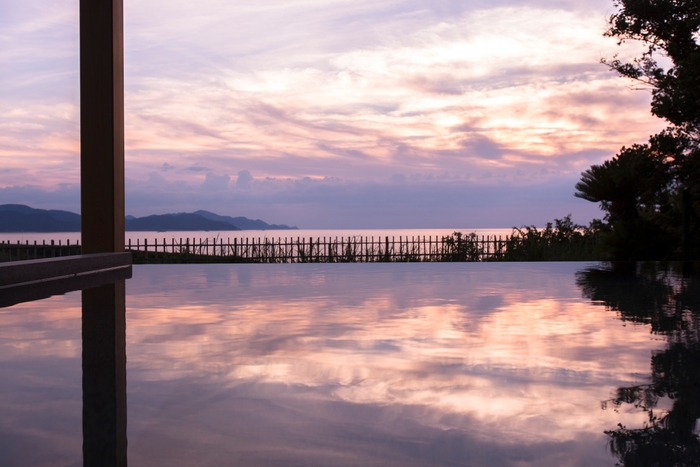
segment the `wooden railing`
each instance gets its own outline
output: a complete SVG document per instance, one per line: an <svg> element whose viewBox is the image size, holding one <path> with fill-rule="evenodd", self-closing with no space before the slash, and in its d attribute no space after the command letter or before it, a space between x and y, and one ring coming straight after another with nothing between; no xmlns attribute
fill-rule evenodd
<svg viewBox="0 0 700 467"><path fill-rule="evenodd" d="M479 236L473 233L466 235L456 232L446 236L390 236L316 237L237 238L225 240L221 238L191 238L127 241L126 250L132 252L134 263L287 263L360 262L425 262L549 260L588 260L597 259L593 252L597 238L584 238L565 244L521 235L499 236ZM74 244L51 241L40 244L0 242L0 261L46 258L69 255L80 254L81 250L79 243Z"/></svg>
<svg viewBox="0 0 700 467"><path fill-rule="evenodd" d="M300 237L251 238L227 240L214 238L196 239L147 240L128 243L127 249L133 252L135 263L192 262L296 263L321 262L397 262L432 261L482 261L497 259L505 253L509 240L494 236L469 237L465 238L452 236L368 237L333 237L304 238Z"/></svg>
<svg viewBox="0 0 700 467"><path fill-rule="evenodd" d="M81 247L79 242L71 244L69 239L64 244L60 240L56 241L52 240L47 244L45 240L40 244L34 241L31 245L29 241L13 243L6 241L0 241L0 262L22 260L50 258L64 256L77 255L81 253Z"/></svg>

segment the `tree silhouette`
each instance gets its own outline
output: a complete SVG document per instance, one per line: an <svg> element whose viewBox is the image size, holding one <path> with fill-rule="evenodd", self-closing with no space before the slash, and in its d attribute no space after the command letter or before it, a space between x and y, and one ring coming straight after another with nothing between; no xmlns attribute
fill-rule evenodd
<svg viewBox="0 0 700 467"><path fill-rule="evenodd" d="M601 232L601 243L605 251L613 259L641 260L666 258L672 254L672 235L662 227L666 222L659 222L673 207L671 203L673 183L666 155L655 145L634 145L629 148L623 147L618 155L600 165L594 165L583 173L580 182L576 184L576 197L599 203L607 213L605 220L608 224Z"/></svg>
<svg viewBox="0 0 700 467"><path fill-rule="evenodd" d="M651 110L653 114L664 119L697 141L700 137L700 59L700 47L698 43L698 31L700 27L700 3L696 0L618 0L613 2L620 10L609 17L609 28L604 35L618 39L619 44L629 41L641 42L646 50L631 62L623 62L616 58L602 61L621 75L636 81L651 90L652 94ZM659 56L669 59L670 65L665 67L656 60Z"/></svg>
<svg viewBox="0 0 700 467"><path fill-rule="evenodd" d="M667 336L668 347L652 356L650 383L619 388L613 398L602 403L604 408L611 406L617 408L624 404L631 404L648 414L648 421L640 428L628 428L620 424L617 429L606 431L611 451L621 461L618 465L627 467L658 466L700 466L700 439L695 430L700 414L700 276L689 270L683 271L673 270L655 263L625 263L606 268L593 268L577 273L577 283L586 297L619 313L622 320L650 325L653 333ZM663 396L673 401L672 408L667 412L657 409L658 402Z"/></svg>
<svg viewBox="0 0 700 467"><path fill-rule="evenodd" d="M609 18L606 36L618 39L618 44L630 41L642 43L645 51L629 63L615 58L601 61L621 76L632 80L652 93L651 113L666 120L670 125L667 129L651 137L648 144L623 147L616 157L583 172L575 196L599 203L606 214L607 223L601 243L612 259L664 259L673 256L686 259L700 255L698 232L700 218L693 207L700 199L700 44L700 3L696 0L617 0L613 3L620 10ZM696 229L691 229L691 219L695 219Z"/></svg>

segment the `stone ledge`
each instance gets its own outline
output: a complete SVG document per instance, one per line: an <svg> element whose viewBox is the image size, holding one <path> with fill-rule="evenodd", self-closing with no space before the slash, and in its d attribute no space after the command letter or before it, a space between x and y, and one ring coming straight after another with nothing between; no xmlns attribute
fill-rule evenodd
<svg viewBox="0 0 700 467"><path fill-rule="evenodd" d="M42 299L57 295L62 295L70 292L87 289L113 283L117 281L124 280L131 278L132 272L131 266L127 266L114 269L107 269L58 279L32 283L23 285L0 288L0 308L8 307L20 303L33 301Z"/></svg>
<svg viewBox="0 0 700 467"><path fill-rule="evenodd" d="M70 278L118 269L131 269L132 257L130 252L122 253L102 253L33 260L19 261L0 263L0 289L14 287Z"/></svg>

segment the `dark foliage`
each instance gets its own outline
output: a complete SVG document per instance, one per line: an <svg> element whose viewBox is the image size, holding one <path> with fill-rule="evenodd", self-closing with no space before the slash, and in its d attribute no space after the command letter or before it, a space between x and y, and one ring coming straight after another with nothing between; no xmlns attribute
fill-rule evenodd
<svg viewBox="0 0 700 467"><path fill-rule="evenodd" d="M590 269L577 274L577 282L586 297L619 313L622 320L651 325L652 332L667 337L668 347L652 355L649 383L619 388L612 399L603 402L603 409L611 407L616 410L626 403L647 413L647 421L641 428L629 428L619 424L617 429L607 431L610 451L619 459L619 466L631 467L654 466L700 466L700 439L695 429L700 415L700 275L690 269L695 265L687 264L682 266L685 270L673 270L658 263L617 263L606 269ZM657 409L661 398L667 398L673 402L670 410Z"/></svg>
<svg viewBox="0 0 700 467"><path fill-rule="evenodd" d="M623 77L631 79L652 93L651 111L655 115L666 120L670 126L662 132L651 137L648 143L624 148L612 159L583 172L575 196L600 204L606 214L601 236L601 250L615 260L639 260L680 258L684 255L696 258L700 257L700 230L682 229L683 217L695 212L700 198L700 47L698 43L700 27L700 3L696 0L619 0L614 2L619 11L610 17L606 36L617 38L619 44L629 41L641 42L645 47L644 52L631 62L623 62L616 57L602 62ZM696 226L700 226L700 215L697 219Z"/></svg>
<svg viewBox="0 0 700 467"><path fill-rule="evenodd" d="M540 230L533 226L526 226L519 228L513 228L513 232L506 243L503 254L493 258L496 259L510 261L578 261L602 259L596 248L599 230L595 223L588 227L583 226L573 223L570 214L562 219L555 219L553 223L548 223L544 229Z"/></svg>
<svg viewBox="0 0 700 467"><path fill-rule="evenodd" d="M696 0L618 0L613 3L620 10L609 18L609 28L604 35L617 38L619 42L634 41L641 42L645 47L644 53L630 63L621 62L616 56L611 60L602 60L622 76L632 79L648 87L652 93L652 113L670 122L671 124L697 139L700 128L700 48L698 44L698 31L700 27L700 3ZM664 68L656 59L660 56L670 59L671 66Z"/></svg>

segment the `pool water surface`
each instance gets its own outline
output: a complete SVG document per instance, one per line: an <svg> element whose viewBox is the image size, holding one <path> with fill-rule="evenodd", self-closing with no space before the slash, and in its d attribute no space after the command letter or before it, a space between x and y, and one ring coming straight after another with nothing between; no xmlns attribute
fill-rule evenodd
<svg viewBox="0 0 700 467"><path fill-rule="evenodd" d="M697 367L700 283L696 274L683 275L678 266L652 264L628 265L622 272L598 263L423 263L417 264L137 265L126 285L126 349L128 465L132 466L612 466L642 452L635 446L664 428L684 438L676 442L689 452L697 448L697 408L680 407L684 400L698 399ZM82 465L81 292L0 308L0 466ZM684 390L666 390L655 383L671 376L664 359L678 371L678 354L684 358ZM671 426L682 408L687 428ZM666 417L663 427L650 422L650 409L657 417ZM628 451L613 448L622 441Z"/></svg>

